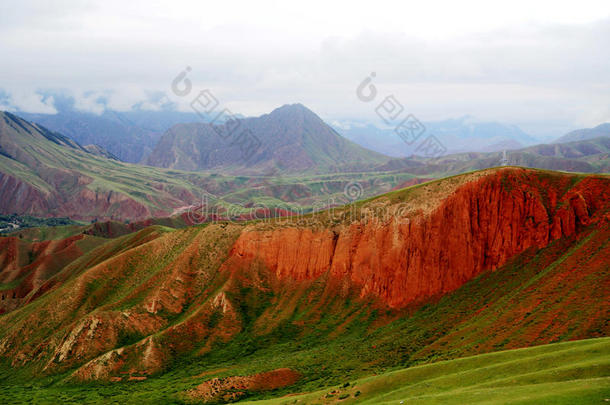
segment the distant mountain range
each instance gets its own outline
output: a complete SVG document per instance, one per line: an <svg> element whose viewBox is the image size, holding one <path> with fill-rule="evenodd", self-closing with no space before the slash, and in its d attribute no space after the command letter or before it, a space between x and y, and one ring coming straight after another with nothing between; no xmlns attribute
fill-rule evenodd
<svg viewBox="0 0 610 405"><path fill-rule="evenodd" d="M501 152L471 152L432 158L417 157L394 159L375 153L344 139L312 112L301 105L289 105L257 118L239 119L243 128L255 135L260 144L243 146L238 139L225 136L233 122L214 127L208 124L179 124L165 134L147 162L163 167L158 168L121 162L110 152L99 146L83 146L69 137L9 113L0 112L0 214L14 214L44 217L68 217L81 220L108 219L140 221L151 217L166 217L182 212L189 206L200 204L204 192L222 199L213 202L230 210L233 216L242 216L252 212L250 206L280 207L286 212L296 209L310 210L321 201L342 204L350 201L344 193L346 185L355 182L360 187L355 198L368 198L402 184L417 184L420 178L431 179L501 165L504 157ZM538 145L506 152L506 164L547 169L593 173L610 172L610 136L564 144Z"/></svg>
<svg viewBox="0 0 610 405"><path fill-rule="evenodd" d="M19 113L19 116L70 137L82 145L97 145L122 161L133 163L138 163L152 151L165 131L177 123L202 121L198 114L164 110L156 111L136 110L123 112L108 110L99 115L67 108L55 114L41 114Z"/></svg>
<svg viewBox="0 0 610 405"><path fill-rule="evenodd" d="M216 132L204 128L211 119L192 112L182 112L168 109L119 111L107 110L100 115L75 109L73 105L63 106L57 114L38 114L19 112L19 116L69 137L92 151L130 163L144 163L164 167L179 167L191 170L222 166L237 160L239 145L231 145L232 139L218 139ZM465 152L491 152L519 149L541 143L538 139L526 133L515 125L480 121L470 116L425 123L426 135L431 134L437 137L450 154ZM406 145L395 132L393 128L385 128L368 122L355 120L340 120L332 123L332 128L343 137L364 148L392 157L406 157L416 154L417 143ZM610 136L610 122L593 128L575 130L558 138L555 142L562 143ZM267 137L274 138L288 127L267 128L259 126L266 133L255 133L256 137L264 144L268 144ZM298 143L299 129L293 127L294 132L287 135L286 142ZM215 155L213 159L206 157L207 150L199 147L211 147ZM244 124L256 119L237 115ZM318 163L318 158L309 159L300 156L306 160L297 164L301 166L307 161ZM200 135L204 138L190 143L185 138L198 139ZM323 122L315 124L321 128L328 125ZM316 155L320 152L310 151L306 153ZM291 160L292 156L286 156L284 160ZM311 148L303 143L303 149ZM330 133L325 127L323 133ZM218 157L221 150L224 156ZM279 161L276 155L272 160ZM286 164L277 164L279 168Z"/></svg>
<svg viewBox="0 0 610 405"><path fill-rule="evenodd" d="M554 142L558 143L562 143L578 141L587 140L602 137L610 137L610 123L603 123L593 128L581 129L573 131L559 138Z"/></svg>
<svg viewBox="0 0 610 405"><path fill-rule="evenodd" d="M321 177L306 177L304 172L293 172L290 177L285 176L297 166L298 159L288 160L283 172L270 172L265 176L238 177L217 172L191 172L137 165L118 161L103 150L81 146L78 142L7 112L0 112L0 214L14 214L44 217L67 217L80 220L111 219L124 221L142 220L153 217L165 217L184 212L187 207L202 205L202 195L216 196L208 203L223 205L227 216L239 216L261 206L271 209L279 207L285 211L297 207L311 207L316 201L334 198L335 204L339 203L338 197L342 197L345 185L356 178L365 190L356 197L371 196L388 190L399 182L408 180L412 175L392 175L384 181L376 181L380 176L377 172L325 174ZM328 152L317 155L329 160L335 158L358 162L358 152L368 158L369 152L335 135L336 145L323 143L314 145ZM283 145L281 158L298 156L305 153L302 148ZM281 139L275 140L267 139L271 144L262 149L273 153L274 145L281 145ZM288 125L288 122L268 120L270 127ZM261 159L262 151L258 161L267 163L276 161ZM381 163L388 160L384 157L379 157ZM370 152L373 159L380 155Z"/></svg>
<svg viewBox="0 0 610 405"><path fill-rule="evenodd" d="M425 134L435 135L445 147L448 153L468 152L490 152L508 149L516 149L535 144L539 141L523 131L518 126L493 122L486 122L478 121L469 116L434 122L423 122L426 129ZM393 128L384 128L368 123L349 121L335 122L338 132L347 138L365 147L393 157L404 157L416 154L417 143L410 145L405 144L395 132Z"/></svg>
<svg viewBox="0 0 610 405"><path fill-rule="evenodd" d="M447 155L432 159L418 157L394 159L385 165L378 168L378 170L398 170L424 176L432 176L436 173L440 173L439 177L502 165L520 166L554 170L591 173L610 173L610 136L593 139L562 144L542 144L516 150L506 151L506 161L503 162L504 152L471 152Z"/></svg>
<svg viewBox="0 0 610 405"><path fill-rule="evenodd" d="M147 165L186 170L205 170L209 169L256 173L273 172L277 170L284 172L296 172L309 171L322 172L355 171L368 170L388 161L387 157L358 145L341 136L314 113L301 104L294 104L283 106L259 117L242 119L219 125L203 123L177 124L166 132L146 161Z"/></svg>

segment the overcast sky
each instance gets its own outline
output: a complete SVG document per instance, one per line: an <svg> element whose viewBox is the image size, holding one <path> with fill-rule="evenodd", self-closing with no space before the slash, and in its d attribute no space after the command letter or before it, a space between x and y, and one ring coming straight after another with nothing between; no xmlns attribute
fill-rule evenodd
<svg viewBox="0 0 610 405"><path fill-rule="evenodd" d="M340 119L374 119L376 103L391 94L422 121L471 115L479 119L515 123L535 135L548 136L572 128L596 125L610 120L610 1L508 1L503 5L490 1L285 1L90 1L28 1L0 2L0 107L31 112L54 112L54 99L45 95L60 92L74 97L78 109L101 112L106 106L123 111L142 101L141 108L155 108L158 95L165 93L182 109L187 109L192 96L178 97L169 90L172 80L189 65L193 92L209 88L224 106L246 115L260 115L282 104L301 102L329 121ZM372 71L379 96L374 102L365 103L356 97L356 88Z"/></svg>

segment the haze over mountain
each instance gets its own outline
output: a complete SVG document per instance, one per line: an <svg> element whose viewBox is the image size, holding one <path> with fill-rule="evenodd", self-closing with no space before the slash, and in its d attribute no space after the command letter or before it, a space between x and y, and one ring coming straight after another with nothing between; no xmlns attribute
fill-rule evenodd
<svg viewBox="0 0 610 405"><path fill-rule="evenodd" d="M425 176L431 176L440 173L439 177L503 165L519 166L564 171L592 173L610 173L610 136L586 140L559 144L540 144L521 149L506 151L506 155L502 152L471 152L445 155L437 158L428 158L418 157L394 159L376 169L381 170L397 170Z"/></svg>
<svg viewBox="0 0 610 405"><path fill-rule="evenodd" d="M74 107L74 100L63 100L57 103L57 114L37 114L18 111L19 116L70 137L83 145L97 145L122 161L133 163L147 162L149 154L154 150L162 135L176 124L205 123L213 117L203 117L193 112L182 112L163 107L156 110L133 109L129 111L116 111L106 108L99 114L79 110ZM536 143L536 139L525 133L513 125L490 122L481 122L467 116L461 118L425 123L428 132L438 136L451 153L466 151L493 151L507 149L514 149ZM368 123L347 120L338 122L335 126L338 133L357 144L371 150L390 156L399 157L406 156L412 153L415 145L409 146L404 144L392 129L384 129ZM184 164L192 168L198 165ZM152 158L153 163L158 158Z"/></svg>
<svg viewBox="0 0 610 405"><path fill-rule="evenodd" d="M602 137L610 137L610 123L604 123L592 128L588 128L572 131L556 140L555 143L563 143L584 140L592 139Z"/></svg>
<svg viewBox="0 0 610 405"><path fill-rule="evenodd" d="M196 113L175 111L167 109L151 110L136 109L129 111L115 111L108 109L99 114L76 110L71 102L58 103L59 111L54 114L46 114L19 112L19 116L69 137L90 150L105 156L132 163L145 163L165 132L176 125L190 123L205 123L204 119ZM428 133L436 135L447 149L447 154L466 152L489 152L518 149L537 143L537 139L527 134L514 125L478 121L468 116L460 118L424 123ZM405 157L415 152L416 145L406 145L391 128L383 128L368 122L340 120L331 125L344 137L365 148L391 157ZM591 139L604 136L610 136L610 124L606 123L593 128L575 130L559 138L554 142L561 143ZM185 166L196 167L193 163Z"/></svg>
<svg viewBox="0 0 610 405"><path fill-rule="evenodd" d="M80 111L70 107L60 109L56 114L38 114L19 112L20 116L30 121L38 123L54 131L59 132L77 141L82 145L98 145L122 161L133 163L140 163L154 148L164 132L177 123L202 121L201 117L195 113L182 112L167 110L146 110L114 111L106 108L100 115L90 112Z"/></svg>
<svg viewBox="0 0 610 405"><path fill-rule="evenodd" d="M506 124L495 122L486 122L477 120L469 116L432 122L423 122L426 131L422 138L430 134L436 136L447 150L447 153L472 152L490 152L508 149L516 149L539 143L536 138L526 133L515 125ZM404 157L416 154L417 142L410 145L405 144L398 135L394 132L394 128L384 128L368 122L342 121L337 121L335 126L339 132L347 138L363 146L381 153L395 157Z"/></svg>
<svg viewBox="0 0 610 405"><path fill-rule="evenodd" d="M208 172L185 172L172 169L160 169L119 162L109 153L98 147L84 147L67 137L26 121L10 113L0 113L0 214L26 214L44 217L67 217L86 220L98 219L135 220L172 215L175 211L201 202L203 192L223 199L222 204L230 206L234 215L248 217L257 206L284 210L312 209L315 204L345 201L344 187L351 182L358 182L357 198L370 197L410 181L416 185L417 178L430 179L500 165L503 158L501 153L469 153L445 156L434 159L418 158L390 159L352 144L338 135L311 112L301 106L285 106L263 117L247 119L245 127L264 134L267 144L261 144L249 161L242 162L244 152L239 145L232 145L207 124L182 124L177 127L186 137L168 133L164 138L172 144L153 156L167 158L170 166L205 164L216 168ZM541 145L507 153L508 163L515 165L582 172L607 172L610 166L609 137L566 144ZM199 145L206 153L194 153L193 145ZM224 142L219 147L212 142Z"/></svg>
<svg viewBox="0 0 610 405"><path fill-rule="evenodd" d="M153 151L165 132L175 125L210 121L212 117L203 117L193 112L184 112L176 111L164 106L156 110L145 110L135 106L129 111L116 111L106 108L99 114L79 110L75 108L73 99L66 99L57 94L53 94L58 112L54 114L39 114L19 112L19 116L68 136L89 149L105 156L133 163L148 162L148 155ZM428 134L435 134L447 149L447 154L466 152L489 152L518 149L538 143L538 139L524 132L515 125L480 121L468 116L459 118L433 122L424 122ZM333 127L344 137L365 148L393 157L404 157L416 153L416 144L406 145L391 128L384 128L368 122L348 120L334 120ZM610 136L610 124L602 124L594 128L573 131L559 138L556 142L560 143L590 139L602 136ZM199 166L191 162L183 166L191 168ZM150 160L157 166L158 157Z"/></svg>
<svg viewBox="0 0 610 405"><path fill-rule="evenodd" d="M177 124L165 133L156 147L146 160L147 164L160 167L187 170L199 170L206 169L259 172L279 170L286 172L313 171L320 172L334 172L344 170L360 171L369 169L388 160L386 156L366 149L344 138L311 111L301 104L293 104L280 107L260 117L239 119L233 122L220 125L204 123Z"/></svg>

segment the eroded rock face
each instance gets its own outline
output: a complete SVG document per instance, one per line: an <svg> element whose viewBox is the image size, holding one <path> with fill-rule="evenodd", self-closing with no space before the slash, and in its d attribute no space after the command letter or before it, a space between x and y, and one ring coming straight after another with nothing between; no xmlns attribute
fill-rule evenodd
<svg viewBox="0 0 610 405"><path fill-rule="evenodd" d="M291 385L297 382L300 377L299 373L287 368L283 368L248 376L233 376L221 378L216 378L203 382L195 388L186 392L188 397L205 402L227 401L231 402L237 400L249 391L269 391Z"/></svg>
<svg viewBox="0 0 610 405"><path fill-rule="evenodd" d="M608 182L599 178L586 178L568 191L570 179L547 181L526 171L507 169L460 186L427 214L420 213L366 218L352 223L321 230L308 227L286 227L268 230L251 229L242 233L232 250L232 256L244 260L260 260L280 278L288 277L299 280L316 278L327 272L333 277L350 282L360 287L362 296L370 294L380 297L391 307L397 308L454 290L484 271L493 270L506 263L509 258L530 248L540 249L559 237L575 235L579 228L599 220L595 215L608 200Z"/></svg>
<svg viewBox="0 0 610 405"><path fill-rule="evenodd" d="M49 207L46 194L36 189L30 185L12 176L0 172L0 195L7 196L11 196L11 198L0 198L0 212L6 213L13 212L21 212L27 214L48 211Z"/></svg>
<svg viewBox="0 0 610 405"><path fill-rule="evenodd" d="M50 178L45 178L50 184L55 185L69 183L79 190L73 194L66 195L53 190L45 193L33 187L27 183L12 176L0 172L0 196L11 196L11 198L0 198L0 212L25 214L37 216L65 216L81 220L90 220L95 218L143 220L152 217L170 216L171 210L151 210L148 205L138 201L126 194L109 191L93 191L85 187L92 180L73 171L64 170L58 171ZM163 202L169 206L177 204L180 200L168 196ZM184 201L196 201L196 197L188 194Z"/></svg>

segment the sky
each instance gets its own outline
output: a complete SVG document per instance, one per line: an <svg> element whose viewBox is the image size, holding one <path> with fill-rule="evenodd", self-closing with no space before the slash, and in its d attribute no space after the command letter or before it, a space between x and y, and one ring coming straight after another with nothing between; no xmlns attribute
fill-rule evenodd
<svg viewBox="0 0 610 405"><path fill-rule="evenodd" d="M375 107L387 96L392 96L423 122L471 115L478 119L512 123L539 137L559 136L567 130L610 122L610 1L512 1L503 3L490 1L285 1L25 1L0 3L0 109L54 113L60 96L74 97L76 109L100 113L106 108L123 111L133 108L157 109L168 103L187 112L195 95L207 88L226 109L245 115L260 115L284 104L301 102L327 120L376 121ZM356 89L370 75L378 96L368 103L357 97ZM172 91L172 81L184 71L193 91L183 97Z"/></svg>

